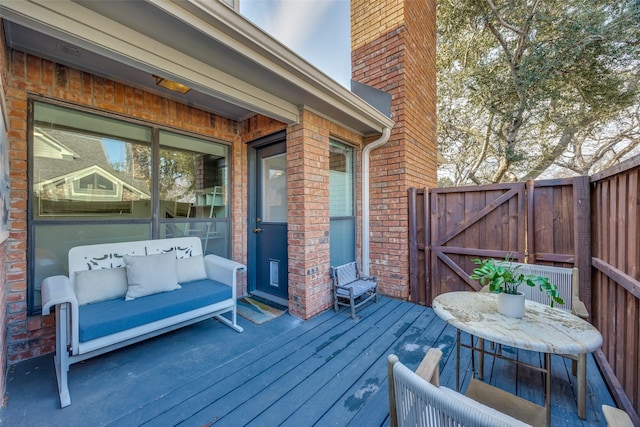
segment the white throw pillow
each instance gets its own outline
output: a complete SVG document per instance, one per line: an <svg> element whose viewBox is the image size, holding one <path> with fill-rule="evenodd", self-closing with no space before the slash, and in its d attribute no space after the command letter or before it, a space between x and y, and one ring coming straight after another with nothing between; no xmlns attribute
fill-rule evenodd
<svg viewBox="0 0 640 427"><path fill-rule="evenodd" d="M144 256L137 256L125 255L124 260L126 265L126 269L128 282L128 288L125 299L130 300L140 297L173 290L179 289L177 274L175 253L170 252L165 254L161 254Z"/></svg>
<svg viewBox="0 0 640 427"><path fill-rule="evenodd" d="M122 297L126 294L128 285L126 269L123 267L111 268L79 271L75 272L74 288L79 305L102 301Z"/></svg>
<svg viewBox="0 0 640 427"><path fill-rule="evenodd" d="M178 283L185 283L198 280L202 280L207 278L202 254L197 256L187 257L176 260L177 275L178 277Z"/></svg>

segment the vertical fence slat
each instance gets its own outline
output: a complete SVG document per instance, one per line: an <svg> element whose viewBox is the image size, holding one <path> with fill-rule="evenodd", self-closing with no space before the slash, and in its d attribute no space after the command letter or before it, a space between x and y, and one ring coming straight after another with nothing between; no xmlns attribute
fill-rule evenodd
<svg viewBox="0 0 640 427"><path fill-rule="evenodd" d="M532 179L526 182L528 202L527 203L527 246L526 250L528 254L527 262L533 264L536 262L535 233L535 219L534 204L535 196L535 183Z"/></svg>
<svg viewBox="0 0 640 427"><path fill-rule="evenodd" d="M409 249L410 295L411 301L415 303L419 300L418 280L419 276L417 229L418 215L416 206L417 192L415 188L410 188L408 191L409 215Z"/></svg>
<svg viewBox="0 0 640 427"><path fill-rule="evenodd" d="M517 248L517 250L523 254L523 260L525 259L527 250L526 247L526 240L527 236L526 229L526 210L527 204L525 186L520 188L517 203L517 217L512 223L517 229L516 233L513 233L516 241L511 243Z"/></svg>
<svg viewBox="0 0 640 427"><path fill-rule="evenodd" d="M424 193L424 204L425 228L424 226L425 234L425 253L424 257L425 281L425 304L430 306L432 302L432 285L431 287L432 280L431 273L432 275L431 262L431 244L432 242L431 237L430 206L430 194L425 188Z"/></svg>
<svg viewBox="0 0 640 427"><path fill-rule="evenodd" d="M590 181L588 176L574 178L573 185L573 202L574 232L573 231L575 259L574 264L578 269L579 273L579 294L581 299L585 304L590 314L593 312L592 302L591 275L591 201L589 185Z"/></svg>
<svg viewBox="0 0 640 427"><path fill-rule="evenodd" d="M438 239L437 232L439 228L439 223L438 194L432 191L429 196L430 198L430 218L429 222L431 231L430 236L431 249L430 256L431 274L432 272L431 281L431 299L440 293L440 281L438 264L433 245L437 243Z"/></svg>

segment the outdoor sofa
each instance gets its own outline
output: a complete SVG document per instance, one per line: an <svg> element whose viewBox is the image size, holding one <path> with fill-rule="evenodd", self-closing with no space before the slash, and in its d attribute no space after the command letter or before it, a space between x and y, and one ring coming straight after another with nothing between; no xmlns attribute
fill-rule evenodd
<svg viewBox="0 0 640 427"><path fill-rule="evenodd" d="M55 306L56 324L56 344L55 363L61 406L70 405L67 375L70 365L130 344L203 320L214 317L241 333L243 329L236 323L236 275L246 266L215 255L203 255L201 239L195 237L178 238L91 245L75 247L69 251L69 275L48 276L42 283L42 314L47 315ZM229 312L229 317L221 316Z"/></svg>

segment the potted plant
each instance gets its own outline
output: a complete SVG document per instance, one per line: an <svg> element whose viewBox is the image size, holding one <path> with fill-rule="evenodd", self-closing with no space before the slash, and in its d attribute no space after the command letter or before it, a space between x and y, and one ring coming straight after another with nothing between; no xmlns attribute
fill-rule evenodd
<svg viewBox="0 0 640 427"><path fill-rule="evenodd" d="M482 260L478 259L472 260L478 267L474 269L470 279L479 280L482 285L488 284L490 293L498 293L498 310L503 314L513 317L523 317L524 313L524 294L518 290L518 286L525 284L532 287L538 286L541 292L545 292L549 296L551 308L555 303L563 304L564 302L559 293L557 285L550 282L548 278L542 276L526 275L517 272L519 266L513 264L511 256L507 255L504 261L497 262L493 259L488 259Z"/></svg>

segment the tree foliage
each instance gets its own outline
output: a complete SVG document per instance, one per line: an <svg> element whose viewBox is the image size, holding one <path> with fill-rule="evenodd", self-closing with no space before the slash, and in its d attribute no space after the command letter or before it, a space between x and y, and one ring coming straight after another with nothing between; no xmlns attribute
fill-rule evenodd
<svg viewBox="0 0 640 427"><path fill-rule="evenodd" d="M440 0L438 4L438 134L440 151L449 162L441 170L442 181L457 185L472 183L491 183L532 179L551 169L561 174L584 174L617 161L640 146L638 79L640 75L640 5L639 1L585 0Z"/></svg>

